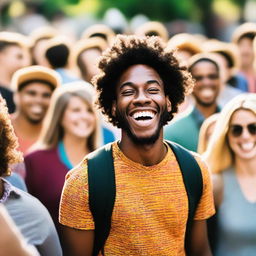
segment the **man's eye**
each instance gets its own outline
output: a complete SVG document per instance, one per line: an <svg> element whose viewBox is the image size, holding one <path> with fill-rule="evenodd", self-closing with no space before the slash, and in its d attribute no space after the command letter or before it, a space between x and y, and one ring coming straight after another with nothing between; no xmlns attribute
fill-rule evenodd
<svg viewBox="0 0 256 256"><path fill-rule="evenodd" d="M159 89L157 88L150 88L148 89L149 93L154 94L155 94L159 92Z"/></svg>
<svg viewBox="0 0 256 256"><path fill-rule="evenodd" d="M133 94L133 90L126 90L122 92L121 91L121 95L126 96L132 95Z"/></svg>
<svg viewBox="0 0 256 256"><path fill-rule="evenodd" d="M220 77L217 75L209 75L208 78L212 80L218 79Z"/></svg>
<svg viewBox="0 0 256 256"><path fill-rule="evenodd" d="M193 78L197 81L201 81L202 79L202 77L195 77Z"/></svg>

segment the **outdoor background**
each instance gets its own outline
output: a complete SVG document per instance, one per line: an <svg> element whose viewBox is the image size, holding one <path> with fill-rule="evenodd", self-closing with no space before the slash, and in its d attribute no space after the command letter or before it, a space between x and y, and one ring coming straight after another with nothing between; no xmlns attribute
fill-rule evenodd
<svg viewBox="0 0 256 256"><path fill-rule="evenodd" d="M233 30L237 25L243 22L248 21L256 22L256 0L0 0L0 30L11 30L23 33L28 34L36 27L50 23L64 32L73 36L78 37L85 28L95 23L104 23L112 27L116 32L127 33L131 33L135 27L148 20L155 20L163 22L166 26L171 36L176 33L182 32L197 33L204 34L211 38L217 38L221 40L228 41Z"/></svg>

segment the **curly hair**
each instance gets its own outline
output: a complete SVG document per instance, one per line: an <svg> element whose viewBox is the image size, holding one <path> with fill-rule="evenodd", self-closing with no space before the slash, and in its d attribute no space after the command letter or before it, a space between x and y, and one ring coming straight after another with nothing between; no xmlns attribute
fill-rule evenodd
<svg viewBox="0 0 256 256"><path fill-rule="evenodd" d="M169 113L169 121L173 118L173 114L177 112L179 104L183 102L185 95L192 91L194 82L190 73L188 72L186 67L181 67L174 55L174 51L167 51L164 44L159 37L145 37L118 35L111 48L108 48L103 54L98 65L100 73L91 80L97 89L98 95L98 104L103 113L107 116L109 120L113 125L118 126L118 120L112 114L112 105L114 100L116 100L116 93L115 88L120 77L124 71L132 65L141 64L147 65L157 71L157 72L163 81L165 93L169 98L172 105L172 109Z"/></svg>
<svg viewBox="0 0 256 256"><path fill-rule="evenodd" d="M22 161L22 156L21 152L17 151L18 143L16 135L15 135L11 121L9 117L8 111L5 100L0 96L0 160L1 158L0 165L0 177L2 176L9 175L10 173L10 165L18 162Z"/></svg>

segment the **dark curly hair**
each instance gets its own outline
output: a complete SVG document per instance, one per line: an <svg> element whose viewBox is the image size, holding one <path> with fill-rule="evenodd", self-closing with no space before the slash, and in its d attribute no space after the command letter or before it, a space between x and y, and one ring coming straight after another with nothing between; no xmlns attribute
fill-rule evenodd
<svg viewBox="0 0 256 256"><path fill-rule="evenodd" d="M16 135L15 135L11 121L9 117L8 111L5 100L0 96L0 160L1 158L0 165L0 177L5 176L10 174L10 165L18 162L22 161L22 157L21 152L17 151L18 143Z"/></svg>
<svg viewBox="0 0 256 256"><path fill-rule="evenodd" d="M164 44L159 37L144 37L132 36L118 35L113 45L104 52L99 62L98 66L101 71L98 75L94 77L92 81L98 92L98 104L104 114L108 116L109 121L114 125L118 126L118 122L112 114L112 105L114 100L116 100L116 93L115 88L118 81L123 72L132 65L141 64L147 65L156 70L163 81L164 85L165 94L168 95L172 105L172 109L169 113L169 121L173 118L173 114L177 112L179 104L183 102L185 95L192 90L194 83L192 78L186 67L181 67L176 58L173 51L167 51Z"/></svg>

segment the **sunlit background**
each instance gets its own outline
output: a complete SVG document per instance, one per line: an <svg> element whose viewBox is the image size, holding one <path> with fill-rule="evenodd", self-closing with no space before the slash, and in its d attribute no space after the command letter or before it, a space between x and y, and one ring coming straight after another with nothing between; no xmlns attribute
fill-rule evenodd
<svg viewBox="0 0 256 256"><path fill-rule="evenodd" d="M256 0L142 0L41 0L0 0L0 12L1 14L0 25L1 31L5 29L18 31L28 35L34 29L39 26L51 23L64 33L79 37L80 33L87 27L95 23L104 23L112 27L116 32L125 33L130 33L137 26L148 20L155 20L163 22L166 26L171 36L176 33L184 32L197 33L203 34L211 38L217 38L221 40L228 41L233 30L236 25L246 21L256 22ZM27 22L29 17L33 17L33 22Z"/></svg>

